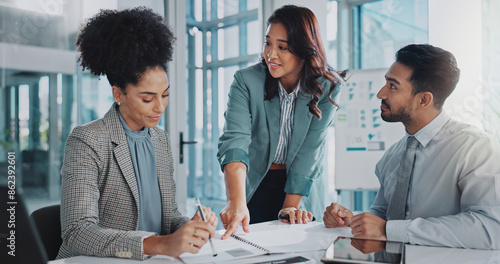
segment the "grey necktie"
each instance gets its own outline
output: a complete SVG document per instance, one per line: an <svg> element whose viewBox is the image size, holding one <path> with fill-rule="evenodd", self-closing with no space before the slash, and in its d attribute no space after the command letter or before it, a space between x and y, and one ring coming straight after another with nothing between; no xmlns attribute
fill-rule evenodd
<svg viewBox="0 0 500 264"><path fill-rule="evenodd" d="M409 189L409 185L413 169L413 166L415 158L416 149L419 143L417 139L413 136L409 136L407 140L406 149L400 164L396 186L392 197L389 203L387 211L387 220L400 220L405 219L407 196Z"/></svg>

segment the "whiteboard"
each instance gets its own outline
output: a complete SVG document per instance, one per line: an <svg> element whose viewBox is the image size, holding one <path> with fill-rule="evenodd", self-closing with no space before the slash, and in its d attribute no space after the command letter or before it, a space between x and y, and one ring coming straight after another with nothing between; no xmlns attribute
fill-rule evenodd
<svg viewBox="0 0 500 264"><path fill-rule="evenodd" d="M390 146L402 138L406 132L401 122L389 123L381 119L380 101L377 97L377 93L385 84L385 75L388 69L379 69L377 70L353 70L348 73L349 78L342 90L339 103L340 107L336 115L335 132L335 188L339 190L355 190L359 189L374 190L379 189L379 182L374 172L376 164Z"/></svg>

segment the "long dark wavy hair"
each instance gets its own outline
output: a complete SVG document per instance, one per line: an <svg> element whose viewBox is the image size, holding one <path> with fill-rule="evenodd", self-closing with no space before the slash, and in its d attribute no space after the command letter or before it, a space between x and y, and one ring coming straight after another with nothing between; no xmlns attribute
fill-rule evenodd
<svg viewBox="0 0 500 264"><path fill-rule="evenodd" d="M336 72L337 76L343 80L339 80L334 74L334 69L330 67L327 63L325 52L321 39L320 32L317 20L313 12L307 8L293 5L285 5L274 11L267 21L267 26L274 23L280 23L286 28L288 36L288 47L291 53L304 60L304 65L301 71L300 86L301 92L311 95L311 99L308 105L310 113L319 119L322 117L321 111L317 106L319 99L325 92L325 88L317 82L318 77L323 77L331 82L328 93L330 101L334 105L338 106L335 101L331 98L331 94L340 82L342 82L346 75L346 71ZM272 77L266 64L264 54L261 54L261 63L266 67L265 94L265 100L269 100L278 95L279 84L278 83L279 79Z"/></svg>

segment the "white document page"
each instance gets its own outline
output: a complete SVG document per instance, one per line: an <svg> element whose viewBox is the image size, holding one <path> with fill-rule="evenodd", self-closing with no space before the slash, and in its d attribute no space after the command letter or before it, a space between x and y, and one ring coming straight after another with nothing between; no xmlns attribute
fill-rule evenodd
<svg viewBox="0 0 500 264"><path fill-rule="evenodd" d="M256 244L271 251L271 253L284 253L301 252L327 249L330 244L339 236L352 237L351 228L326 228L322 222L313 222L306 224L294 224L282 223L276 220L252 225L250 227L250 233L245 233L242 231L237 232L236 235L244 239L251 241Z"/></svg>
<svg viewBox="0 0 500 264"><path fill-rule="evenodd" d="M187 253L180 255L180 258L186 263L217 263L222 261L231 260L255 256L267 254L267 252L250 245L237 240L235 238L231 237L225 240L221 240L222 235L224 234L225 230L220 230L216 232L216 237L212 238L213 245L217 252L217 256L213 256L212 250L209 241L204 245L197 254Z"/></svg>
<svg viewBox="0 0 500 264"><path fill-rule="evenodd" d="M250 225L250 233L244 233L241 228L234 234L237 236L270 251L270 253L289 253L322 250L326 250L329 245L339 236L351 237L350 228L326 228L321 222L313 222L306 224L294 224L282 223L279 220ZM226 230L217 230L216 237L211 239L218 254L215 258L212 254L210 243L206 243L197 254L184 253L180 257L185 263L206 263L237 259L267 254L267 252L233 238L225 240L219 239Z"/></svg>

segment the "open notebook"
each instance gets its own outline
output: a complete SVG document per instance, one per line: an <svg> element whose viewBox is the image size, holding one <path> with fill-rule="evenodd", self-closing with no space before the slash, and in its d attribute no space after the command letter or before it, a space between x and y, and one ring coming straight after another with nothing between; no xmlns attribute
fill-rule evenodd
<svg viewBox="0 0 500 264"><path fill-rule="evenodd" d="M277 220L256 224L250 225L250 233L244 233L241 229L226 241L220 239L225 230L218 230L215 237L212 240L218 253L217 257L213 257L211 249L208 243L196 254L184 253L180 257L185 263L204 263L225 261L267 254L278 253L296 253L319 250L326 250L331 243L339 236L351 237L350 228L326 228L321 222L313 222L306 224L294 224L294 225L282 223Z"/></svg>

